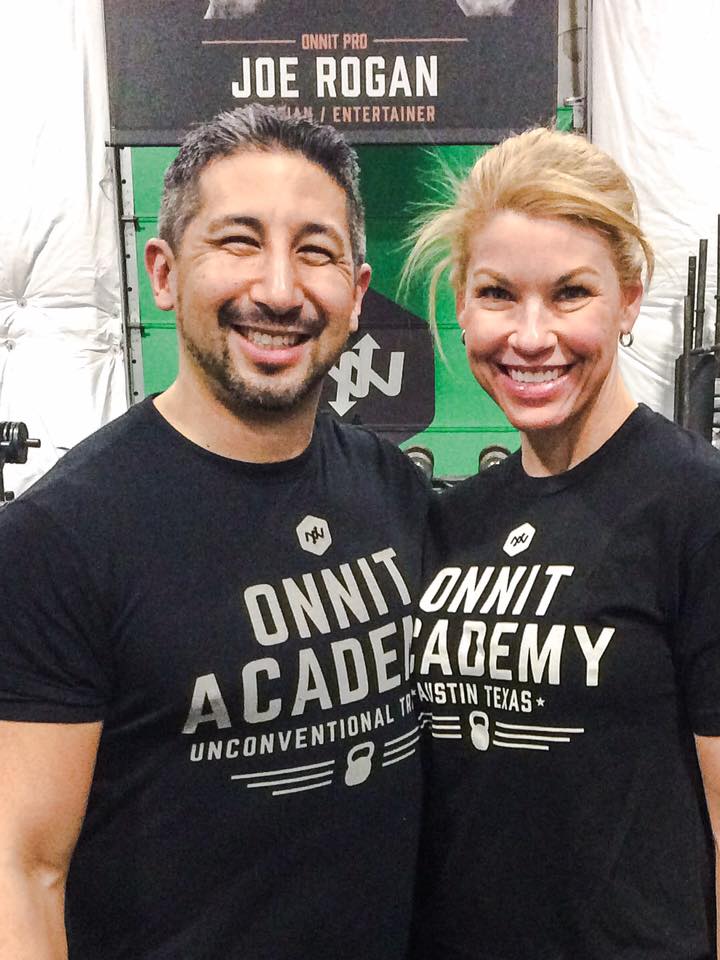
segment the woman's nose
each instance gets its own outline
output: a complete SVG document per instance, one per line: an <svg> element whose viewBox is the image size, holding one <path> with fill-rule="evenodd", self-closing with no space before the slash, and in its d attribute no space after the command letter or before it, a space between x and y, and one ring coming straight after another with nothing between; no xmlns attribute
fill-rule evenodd
<svg viewBox="0 0 720 960"><path fill-rule="evenodd" d="M557 338L551 320L551 316L541 303L530 303L521 306L516 312L516 323L508 338L508 344L519 353L528 356L536 356L556 346Z"/></svg>

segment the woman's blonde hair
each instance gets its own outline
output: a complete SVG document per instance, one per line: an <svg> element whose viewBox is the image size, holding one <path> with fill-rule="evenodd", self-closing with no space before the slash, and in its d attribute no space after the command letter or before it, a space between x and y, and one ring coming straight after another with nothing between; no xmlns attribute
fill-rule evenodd
<svg viewBox="0 0 720 960"><path fill-rule="evenodd" d="M421 220L412 238L413 245L404 272L406 279L422 268L432 264L429 282L430 318L434 328L437 289L440 278L449 269L449 281L457 294L465 287L470 236L496 212L507 210L534 217L566 219L596 230L608 240L621 285L626 286L637 281L645 269L645 283L649 282L655 266L652 248L639 224L637 197L629 178L612 158L581 136L544 128L536 128L508 138L482 155L464 179L453 179L454 203L435 210Z"/></svg>

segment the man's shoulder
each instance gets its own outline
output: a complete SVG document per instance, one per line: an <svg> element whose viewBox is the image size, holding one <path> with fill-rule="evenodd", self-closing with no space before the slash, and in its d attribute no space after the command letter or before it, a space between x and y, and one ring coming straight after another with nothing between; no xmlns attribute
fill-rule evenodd
<svg viewBox="0 0 720 960"><path fill-rule="evenodd" d="M415 465L399 447L366 427L342 423L327 414L320 414L317 421L319 438L329 468L347 469L358 486L377 483L389 490L394 489L406 495L429 499L431 495L430 485Z"/></svg>
<svg viewBox="0 0 720 960"><path fill-rule="evenodd" d="M79 497L86 501L98 498L106 499L117 496L120 491L129 489L133 482L133 476L146 466L148 454L157 447L157 436L148 408L149 400L135 406L88 436L70 450L42 477L18 498L18 502L51 509Z"/></svg>
<svg viewBox="0 0 720 960"><path fill-rule="evenodd" d="M320 413L317 418L318 433L323 444L329 447L336 447L337 455L351 459L360 458L370 458L374 461L388 461L396 467L403 470L412 465L400 448L370 429L360 425L342 423L326 413Z"/></svg>

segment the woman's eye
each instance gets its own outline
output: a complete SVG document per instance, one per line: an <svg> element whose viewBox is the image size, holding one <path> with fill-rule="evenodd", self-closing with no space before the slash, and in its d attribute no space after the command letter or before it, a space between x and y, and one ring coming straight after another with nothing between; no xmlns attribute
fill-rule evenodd
<svg viewBox="0 0 720 960"><path fill-rule="evenodd" d="M565 301L572 301L587 298L591 296L591 292L585 287L581 285L566 285L558 290L556 296L558 300Z"/></svg>
<svg viewBox="0 0 720 960"><path fill-rule="evenodd" d="M481 299L485 298L493 300L512 300L512 296L508 290L496 285L489 285L479 289L476 294L477 297Z"/></svg>

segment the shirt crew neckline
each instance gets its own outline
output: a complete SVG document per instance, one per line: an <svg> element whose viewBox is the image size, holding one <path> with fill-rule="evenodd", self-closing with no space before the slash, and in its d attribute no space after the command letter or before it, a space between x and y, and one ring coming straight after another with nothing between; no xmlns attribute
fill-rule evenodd
<svg viewBox="0 0 720 960"><path fill-rule="evenodd" d="M221 468L241 476L245 479L265 483L281 483L295 478L304 471L315 455L318 445L318 425L316 419L309 445L297 456L285 461L257 462L245 461L225 456L208 450L185 436L170 423L155 406L154 399L161 394L155 393L147 397L136 406L138 413L154 427L161 430L170 437L177 449Z"/></svg>
<svg viewBox="0 0 720 960"><path fill-rule="evenodd" d="M522 466L521 451L515 453L511 480L517 488L534 496L549 495L566 489L581 481L590 474L596 471L608 456L615 453L628 443L632 435L648 421L653 414L652 410L643 403L639 403L620 426L600 448L573 467L559 474L539 477L528 475Z"/></svg>

